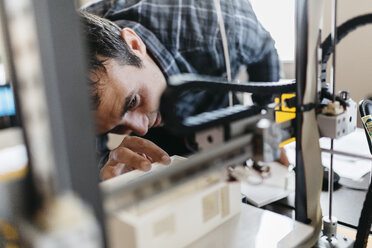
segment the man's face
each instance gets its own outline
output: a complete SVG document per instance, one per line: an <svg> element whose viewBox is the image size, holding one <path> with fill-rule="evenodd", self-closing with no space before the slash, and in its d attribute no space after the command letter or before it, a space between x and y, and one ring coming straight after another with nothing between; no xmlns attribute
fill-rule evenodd
<svg viewBox="0 0 372 248"><path fill-rule="evenodd" d="M100 83L98 92L100 103L97 109L94 113L96 121L96 131L99 135L108 132L123 134L128 134L133 132L141 136L145 135L149 128L157 126L161 124L161 117L158 109L161 95L166 87L166 82L164 76L156 65L152 61L144 60L143 67L139 68L127 65L121 65L116 59L108 59L104 64L107 72L99 72L98 75Z"/></svg>

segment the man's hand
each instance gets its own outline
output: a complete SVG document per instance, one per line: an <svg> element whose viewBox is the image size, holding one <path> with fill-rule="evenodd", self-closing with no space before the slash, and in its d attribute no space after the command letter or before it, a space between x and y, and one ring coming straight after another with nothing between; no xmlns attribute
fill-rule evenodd
<svg viewBox="0 0 372 248"><path fill-rule="evenodd" d="M169 164L171 161L169 155L163 150L152 142L148 140L139 137L133 136L126 136L118 147L110 152L109 158L107 162L100 172L100 176L102 180L105 180L117 176L135 169L138 169L143 171L147 171L151 169L151 163L157 162L165 164Z"/></svg>
<svg viewBox="0 0 372 248"><path fill-rule="evenodd" d="M284 148L280 148L281 152L281 155L279 159L277 160L276 161L287 167L289 167L290 163L286 154L286 152Z"/></svg>

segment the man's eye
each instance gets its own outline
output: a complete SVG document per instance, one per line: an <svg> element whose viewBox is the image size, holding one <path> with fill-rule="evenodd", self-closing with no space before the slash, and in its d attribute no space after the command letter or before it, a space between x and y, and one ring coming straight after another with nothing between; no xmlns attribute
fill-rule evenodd
<svg viewBox="0 0 372 248"><path fill-rule="evenodd" d="M128 109L132 109L136 106L137 102L137 96L134 96L128 106Z"/></svg>

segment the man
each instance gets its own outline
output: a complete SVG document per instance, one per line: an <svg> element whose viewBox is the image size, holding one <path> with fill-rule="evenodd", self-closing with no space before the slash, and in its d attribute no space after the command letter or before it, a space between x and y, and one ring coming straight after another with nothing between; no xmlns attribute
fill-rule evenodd
<svg viewBox="0 0 372 248"><path fill-rule="evenodd" d="M226 77L222 41L216 11L212 0L204 1L182 0L120 0L116 1L100 1L88 6L85 10L95 15L82 13L83 25L88 41L92 90L95 101L95 114L98 133L103 135L109 132L125 134L134 133L142 137L148 133L148 129L161 125L161 117L158 109L160 96L165 88L167 77L182 73L192 73L215 76ZM279 63L273 40L258 21L248 0L226 0L220 2L227 36L232 75L234 79L242 65L246 66L251 81L279 81ZM152 139L157 145L146 139L128 135L117 149L112 151L103 161L104 166L101 171L101 178L106 179L136 169L149 170L152 162L170 163L169 156L158 145L164 148L168 153L185 153L183 140L172 136L163 128L157 127L144 138ZM227 106L228 102L227 94L212 94L206 91L200 92L185 92L177 107L177 114L186 116Z"/></svg>

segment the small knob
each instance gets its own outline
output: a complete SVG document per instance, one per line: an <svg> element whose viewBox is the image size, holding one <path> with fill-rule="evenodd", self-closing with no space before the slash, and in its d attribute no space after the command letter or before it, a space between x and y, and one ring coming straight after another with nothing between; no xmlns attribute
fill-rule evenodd
<svg viewBox="0 0 372 248"><path fill-rule="evenodd" d="M350 98L350 93L347 91L345 90L341 90L343 91L339 91L338 94L341 99L345 101L348 101Z"/></svg>

